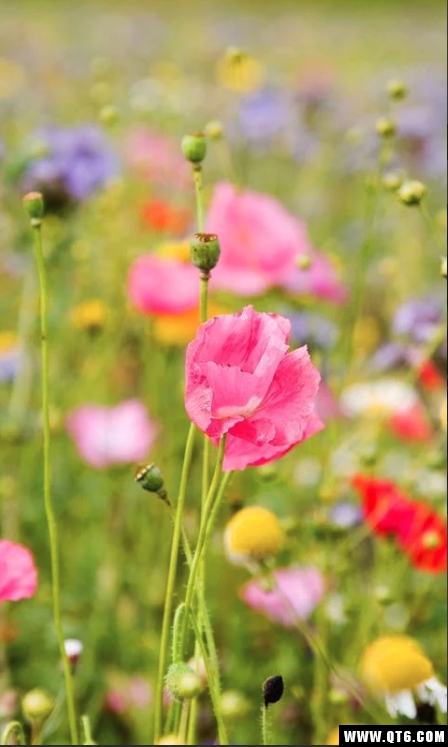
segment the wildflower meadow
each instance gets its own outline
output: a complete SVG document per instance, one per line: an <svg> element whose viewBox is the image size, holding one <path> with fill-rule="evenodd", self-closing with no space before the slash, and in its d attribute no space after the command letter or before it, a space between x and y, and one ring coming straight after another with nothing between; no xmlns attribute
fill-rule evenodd
<svg viewBox="0 0 448 747"><path fill-rule="evenodd" d="M91 2L0 0L0 744L5 745L321 745L342 743L339 727L435 728L435 735L446 735L447 402L446 249L446 7L436 1L327 2L292 0Z"/></svg>

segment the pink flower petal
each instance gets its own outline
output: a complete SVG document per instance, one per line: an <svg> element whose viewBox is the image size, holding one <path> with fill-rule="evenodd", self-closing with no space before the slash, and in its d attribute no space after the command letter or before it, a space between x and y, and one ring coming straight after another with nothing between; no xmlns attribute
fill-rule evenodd
<svg viewBox="0 0 448 747"><path fill-rule="evenodd" d="M289 628L295 626L297 622L307 620L317 605L323 599L325 588L324 580L318 568L293 566L291 567L274 571L273 576L274 584L272 590L266 590L258 580L252 580L243 586L241 593L242 598L248 606L265 615L273 622Z"/></svg>
<svg viewBox="0 0 448 747"><path fill-rule="evenodd" d="M128 296L132 304L140 311L147 314L172 314L179 313L198 307L199 289L198 271L194 266L178 260L169 258L162 258L149 254L139 257L133 262L129 270L127 288Z"/></svg>
<svg viewBox="0 0 448 747"><path fill-rule="evenodd" d="M74 441L79 454L90 465L98 469L104 468L116 464L138 462L146 458L158 433L158 426L151 421L144 405L137 400L128 400L112 408L90 405L82 406L68 415L66 424L68 433Z"/></svg>
<svg viewBox="0 0 448 747"><path fill-rule="evenodd" d="M31 552L23 546L5 539L0 541L0 601L16 601L32 597L36 592L38 580L38 575Z"/></svg>

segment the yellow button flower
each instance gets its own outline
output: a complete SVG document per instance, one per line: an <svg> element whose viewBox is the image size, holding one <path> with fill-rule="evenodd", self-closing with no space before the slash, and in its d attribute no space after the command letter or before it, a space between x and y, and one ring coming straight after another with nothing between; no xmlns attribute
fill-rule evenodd
<svg viewBox="0 0 448 747"><path fill-rule="evenodd" d="M168 734L160 739L156 744L161 745L181 745L181 743L177 737L173 734Z"/></svg>
<svg viewBox="0 0 448 747"><path fill-rule="evenodd" d="M339 745L339 727L335 727L330 733L327 738L326 745Z"/></svg>
<svg viewBox="0 0 448 747"><path fill-rule="evenodd" d="M252 569L260 562L275 556L285 545L285 533L277 517L270 510L256 506L251 506L238 511L228 523L224 535L224 542L227 555L230 561L238 565L244 565Z"/></svg>
<svg viewBox="0 0 448 747"><path fill-rule="evenodd" d="M440 408L440 414L439 412L440 421L442 429L446 431L447 429L447 399L446 397Z"/></svg>
<svg viewBox="0 0 448 747"><path fill-rule="evenodd" d="M388 712L393 717L403 714L410 718L415 718L416 710L414 695L423 702L427 702L433 705L437 704L442 711L446 712L447 689L435 677L432 663L426 656L417 641L411 637L400 635L382 636L365 648L360 667L361 676L368 688L374 693L383 695Z"/></svg>
<svg viewBox="0 0 448 747"><path fill-rule="evenodd" d="M13 349L16 345L18 341L17 334L13 331L6 330L8 331L0 331L0 353L4 353L8 352Z"/></svg>
<svg viewBox="0 0 448 747"><path fill-rule="evenodd" d="M71 312L71 319L74 326L79 329L87 331L94 331L102 329L107 320L108 314L107 306L100 299L90 299L82 302L73 308Z"/></svg>
<svg viewBox="0 0 448 747"><path fill-rule="evenodd" d="M249 93L259 88L262 83L264 75L262 65L257 59L238 50L229 50L218 60L216 73L219 84L231 91L238 93Z"/></svg>

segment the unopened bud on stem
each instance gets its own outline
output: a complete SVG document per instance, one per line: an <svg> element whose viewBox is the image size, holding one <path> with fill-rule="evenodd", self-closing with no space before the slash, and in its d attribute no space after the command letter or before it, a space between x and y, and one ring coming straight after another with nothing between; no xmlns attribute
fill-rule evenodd
<svg viewBox="0 0 448 747"><path fill-rule="evenodd" d="M427 191L425 185L419 181L415 180L407 180L402 184L397 193L399 200L404 204L408 206L414 206L420 204Z"/></svg>
<svg viewBox="0 0 448 747"><path fill-rule="evenodd" d="M192 135L186 135L182 138L181 147L185 158L193 164L199 164L204 160L207 148L206 137L201 133L197 133Z"/></svg>
<svg viewBox="0 0 448 747"><path fill-rule="evenodd" d="M23 198L23 203L25 210L29 216L31 225L36 228L40 226L44 212L44 204L43 195L39 192L28 192Z"/></svg>

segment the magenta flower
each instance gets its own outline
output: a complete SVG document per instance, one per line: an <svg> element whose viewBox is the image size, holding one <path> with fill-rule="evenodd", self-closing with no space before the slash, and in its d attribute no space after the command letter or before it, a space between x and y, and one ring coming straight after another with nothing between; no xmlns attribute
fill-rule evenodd
<svg viewBox="0 0 448 747"><path fill-rule="evenodd" d="M125 157L128 164L152 184L158 186L168 186L182 188L191 185L191 177L189 165L182 155L179 143L162 134L142 128L137 128L130 135L126 144L126 150Z"/></svg>
<svg viewBox="0 0 448 747"><path fill-rule="evenodd" d="M212 274L211 287L221 288L243 296L256 296L275 286L290 288L291 276L295 279L291 290L332 301L341 299L343 289L329 260L314 250L309 241L305 224L288 213L278 201L270 196L250 191L238 190L229 183L220 183L215 188L207 217L207 230L216 233L220 239L221 253L220 260ZM297 261L304 257L312 259L312 266L305 271L298 268Z"/></svg>
<svg viewBox="0 0 448 747"><path fill-rule="evenodd" d="M147 314L172 314L179 313L198 307L198 273L196 268L191 264L175 259L158 257L150 254L139 256L133 263L129 271L127 288L128 296L132 304L140 311Z"/></svg>
<svg viewBox="0 0 448 747"><path fill-rule="evenodd" d="M324 580L319 570L313 567L293 566L289 568L279 569L273 572L273 584L271 589L263 588L262 582L255 579L248 582L242 588L240 594L244 602L253 609L265 615L273 622L288 628L294 627L298 621L307 620L324 595Z"/></svg>
<svg viewBox="0 0 448 747"><path fill-rule="evenodd" d="M319 372L311 362L305 346L288 353L290 321L278 315L256 312L251 305L237 313L216 316L200 326L193 341L187 346L185 406L190 419L217 444L222 435L228 433L223 471L241 470L248 466L262 465L284 455L300 442L322 429L323 425L315 411L315 402L320 380Z"/></svg>
<svg viewBox="0 0 448 747"><path fill-rule="evenodd" d="M128 400L114 407L105 407L94 405L88 405L82 406L70 413L67 419L67 430L74 441L79 454L90 465L99 469L115 465L142 461L146 458L158 433L158 427L150 419L144 405L139 400Z"/></svg>
<svg viewBox="0 0 448 747"><path fill-rule="evenodd" d="M38 581L38 575L32 554L26 547L8 540L4 539L0 541L0 602L5 601L16 601L32 597L36 592Z"/></svg>

